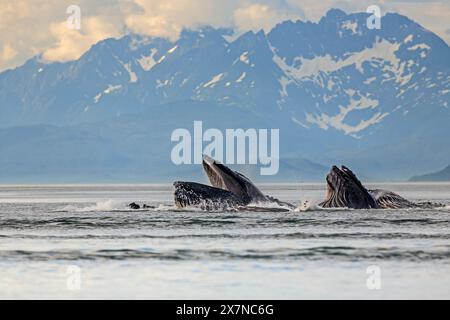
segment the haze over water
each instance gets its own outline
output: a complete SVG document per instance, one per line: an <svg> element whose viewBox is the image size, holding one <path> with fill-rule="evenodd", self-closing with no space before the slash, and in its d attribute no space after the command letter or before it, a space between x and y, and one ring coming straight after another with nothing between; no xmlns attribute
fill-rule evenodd
<svg viewBox="0 0 450 320"><path fill-rule="evenodd" d="M325 197L325 183L315 184L283 184L262 186L263 192L293 203L307 199L312 205L296 212L205 212L192 210L179 210L173 207L173 187L169 185L110 185L0 186L0 298L58 298L204 299L221 298L229 299L260 298L272 299L337 298L450 298L450 184L379 184L375 186L392 190L411 200L445 202L447 207L437 210L321 210L313 205ZM381 289L367 288L367 267L376 265L381 271ZM81 269L81 288L77 290L67 285L72 265ZM132 201L154 205L155 209L133 211L126 207Z"/></svg>

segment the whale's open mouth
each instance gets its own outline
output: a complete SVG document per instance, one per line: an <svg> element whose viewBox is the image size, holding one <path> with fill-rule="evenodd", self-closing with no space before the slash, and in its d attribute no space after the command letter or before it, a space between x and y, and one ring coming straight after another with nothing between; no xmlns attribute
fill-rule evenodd
<svg viewBox="0 0 450 320"><path fill-rule="evenodd" d="M377 205L374 199L351 170L344 166L340 168L333 166L326 178L327 186L327 198L321 205L324 207L345 207L358 209L371 208L377 208Z"/></svg>

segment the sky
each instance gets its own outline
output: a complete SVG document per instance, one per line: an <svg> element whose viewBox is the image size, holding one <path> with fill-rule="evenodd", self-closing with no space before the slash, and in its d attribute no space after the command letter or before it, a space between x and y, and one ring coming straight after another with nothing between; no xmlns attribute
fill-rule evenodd
<svg viewBox="0 0 450 320"><path fill-rule="evenodd" d="M197 28L207 24L216 27L232 27L238 33L250 30L269 30L279 22L288 19L317 21L331 8L339 8L347 12L365 12L369 5L379 5L382 16L387 12L397 12L405 15L437 34L450 44L450 1L416 0L360 0L356 1L342 0L167 0L0 0L0 71L17 67L33 56L40 55L45 62L76 60L94 44L103 39L113 37L118 38L130 32L165 37L176 40L183 28ZM80 10L80 27L78 30L70 17L74 17L74 11L66 12L71 5L76 5Z"/></svg>

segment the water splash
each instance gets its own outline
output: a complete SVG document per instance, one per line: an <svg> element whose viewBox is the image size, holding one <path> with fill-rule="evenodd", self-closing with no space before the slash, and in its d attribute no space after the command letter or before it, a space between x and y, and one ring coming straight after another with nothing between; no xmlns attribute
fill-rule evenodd
<svg viewBox="0 0 450 320"><path fill-rule="evenodd" d="M348 211L353 210L353 209L345 207L339 208L324 208L308 200L305 200L300 202L299 206L293 211L295 212L299 212L318 211L328 211L326 212L333 211Z"/></svg>
<svg viewBox="0 0 450 320"><path fill-rule="evenodd" d="M97 202L93 205L91 205L84 207L80 207L73 205L67 205L55 211L57 212L102 212L109 211L107 212L116 211L129 211L133 210L129 208L124 204L118 201L110 200L102 201Z"/></svg>
<svg viewBox="0 0 450 320"><path fill-rule="evenodd" d="M158 204L155 206L145 208L141 207L140 209L131 209L128 204L120 201L110 200L106 200L104 201L99 201L92 205L81 207L74 205L67 205L54 211L55 212L165 212L174 211L178 210L176 206L172 205L164 204ZM192 211L199 210L196 208L192 208Z"/></svg>

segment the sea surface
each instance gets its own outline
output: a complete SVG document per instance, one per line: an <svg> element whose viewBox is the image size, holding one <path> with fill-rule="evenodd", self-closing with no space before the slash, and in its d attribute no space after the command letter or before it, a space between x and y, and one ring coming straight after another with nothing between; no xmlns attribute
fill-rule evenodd
<svg viewBox="0 0 450 320"><path fill-rule="evenodd" d="M295 204L302 202L301 208L293 212L273 212L270 208L237 212L204 212L193 209L179 210L173 207L173 187L169 185L0 185L0 299L7 299L215 299L373 299L450 298L450 184L438 183L379 184L367 186L391 189L411 200L444 202L446 207L434 210L324 210L315 206L325 196L325 183L315 184L293 184L261 185L263 192ZM156 206L152 209L133 211L126 207L132 201Z"/></svg>

